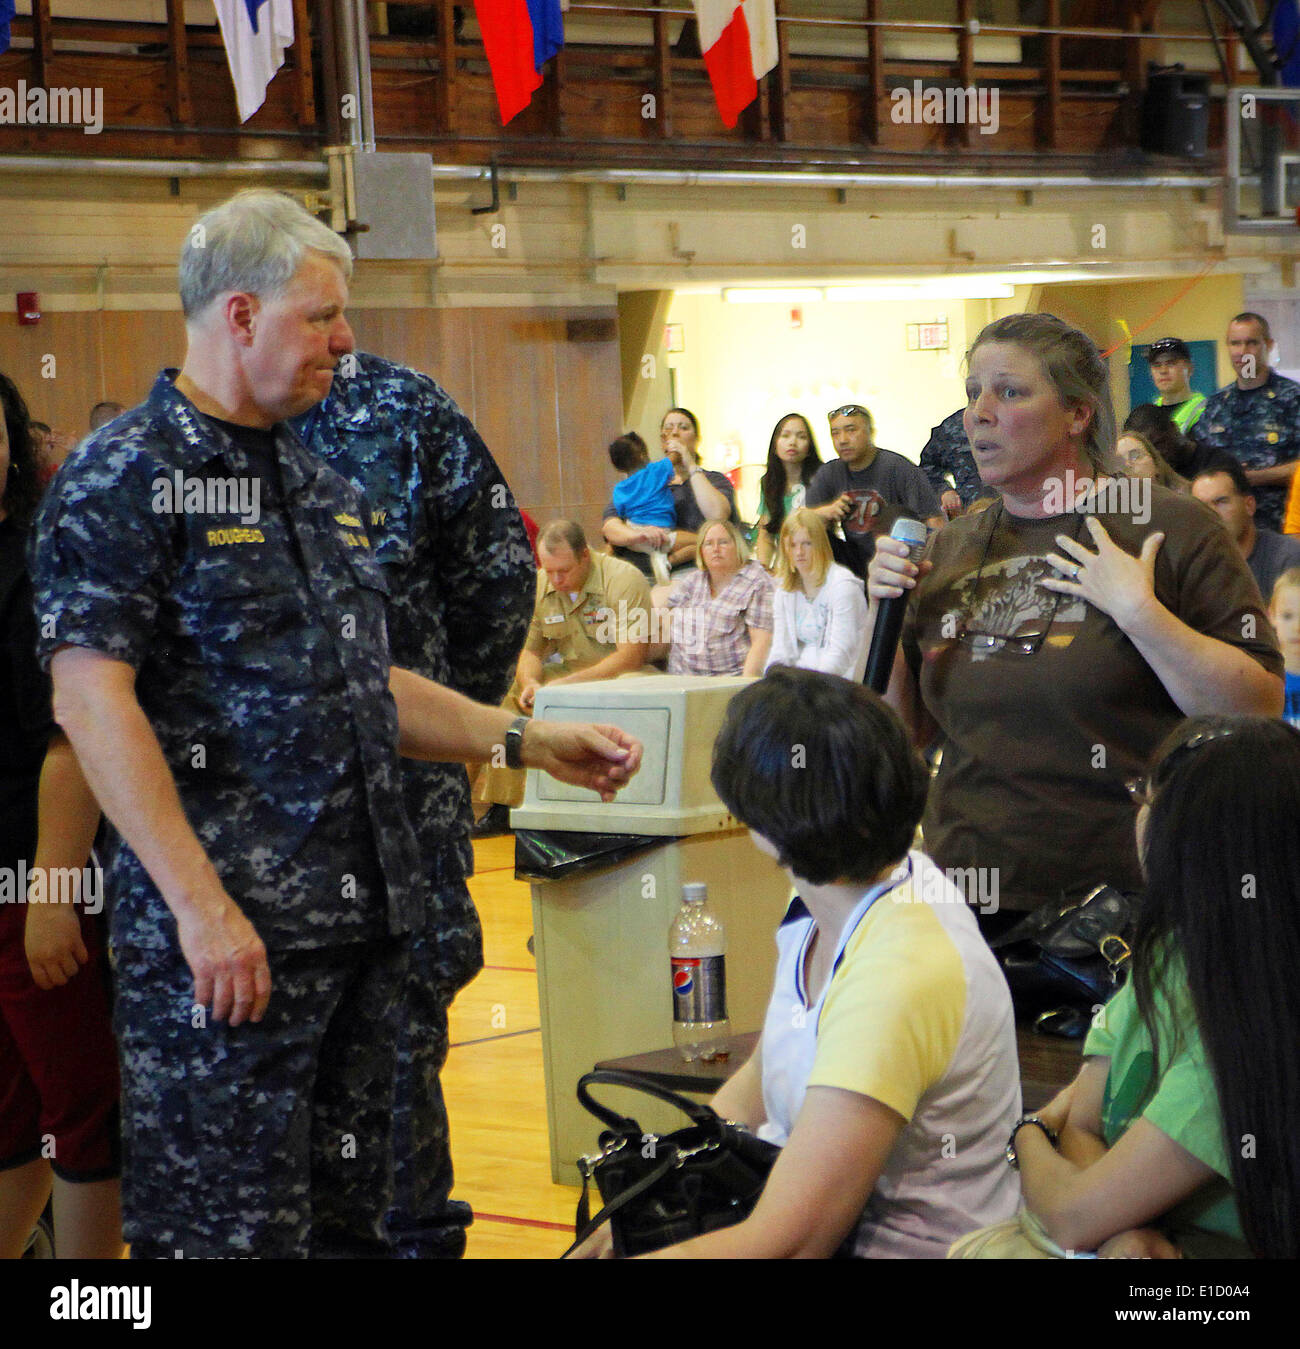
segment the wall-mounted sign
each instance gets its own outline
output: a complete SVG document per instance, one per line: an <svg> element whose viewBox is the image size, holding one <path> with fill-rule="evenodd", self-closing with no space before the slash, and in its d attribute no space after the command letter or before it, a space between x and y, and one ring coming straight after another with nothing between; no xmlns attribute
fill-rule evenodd
<svg viewBox="0 0 1300 1349"><path fill-rule="evenodd" d="M665 324L664 334L665 348L668 354L682 353L685 349L683 324L678 323Z"/></svg>
<svg viewBox="0 0 1300 1349"><path fill-rule="evenodd" d="M907 324L907 346L909 350L948 350L948 325L945 321L937 323L915 324Z"/></svg>

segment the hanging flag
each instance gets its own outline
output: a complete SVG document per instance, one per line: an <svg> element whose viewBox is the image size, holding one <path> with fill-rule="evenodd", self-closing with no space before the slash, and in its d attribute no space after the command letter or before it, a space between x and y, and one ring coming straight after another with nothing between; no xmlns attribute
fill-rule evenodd
<svg viewBox="0 0 1300 1349"><path fill-rule="evenodd" d="M563 46L561 0L475 0L475 12L492 75L503 125L508 124L530 101L532 93L542 84L541 66Z"/></svg>
<svg viewBox="0 0 1300 1349"><path fill-rule="evenodd" d="M293 0L214 0L235 90L240 121L247 121L263 104L267 87L283 63L284 51L294 43Z"/></svg>
<svg viewBox="0 0 1300 1349"><path fill-rule="evenodd" d="M757 97L757 82L778 63L778 45L774 0L693 0L699 31L700 46L722 120L727 127L734 126L741 111Z"/></svg>
<svg viewBox="0 0 1300 1349"><path fill-rule="evenodd" d="M9 49L11 40L10 27L11 22L15 15L15 0L0 0L0 55Z"/></svg>

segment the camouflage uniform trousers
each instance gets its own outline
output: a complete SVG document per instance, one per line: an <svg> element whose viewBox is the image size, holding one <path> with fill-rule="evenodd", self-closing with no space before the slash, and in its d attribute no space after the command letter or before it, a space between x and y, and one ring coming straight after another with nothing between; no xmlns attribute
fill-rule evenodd
<svg viewBox="0 0 1300 1349"><path fill-rule="evenodd" d="M115 954L117 989L114 1020L123 1070L123 1232L135 1258L197 1258L384 1257L390 1253L380 1225L392 1193L392 1110L395 1055L408 953L406 940L387 939L314 950L269 952L273 992L263 1021L232 1028L194 1007L192 976L179 951L118 950Z"/></svg>
<svg viewBox="0 0 1300 1349"><path fill-rule="evenodd" d="M474 1218L469 1204L450 1199L454 1179L450 1152L448 1119L440 1079L448 1052L448 1009L457 992L479 972L483 963L481 926L464 880L442 885L434 899L435 929L412 939L402 1028L398 1043L394 1111L395 1198L385 1223L394 1254L400 1258L460 1258L466 1247L465 1229Z"/></svg>

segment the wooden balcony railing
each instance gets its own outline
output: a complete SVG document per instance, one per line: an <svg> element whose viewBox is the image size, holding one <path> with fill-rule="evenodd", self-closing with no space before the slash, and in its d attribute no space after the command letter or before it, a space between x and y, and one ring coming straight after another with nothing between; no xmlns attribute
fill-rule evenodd
<svg viewBox="0 0 1300 1349"><path fill-rule="evenodd" d="M1112 163L1136 151L1138 108L1148 61L1161 58L1167 42L1197 43L1207 69L1216 69L1215 36L1229 82L1236 67L1236 38L1230 31L1162 29L1159 0L1043 0L1044 24L979 24L975 0L953 0L944 20L897 18L878 0L841 0L839 14L812 13L806 0L778 0L779 61L735 129L726 130L717 115L686 0L574 0L566 15L567 46L550 64L530 107L503 129L471 6L447 0L392 0L372 7L370 44L377 142L381 148L428 149L439 162L593 167L659 164L683 168L857 167L944 168L1033 163L1036 167ZM32 17L14 21L14 48L0 59L0 83L103 88L105 129L92 139L76 128L0 125L0 153L177 158L305 158L344 136L323 56L332 34L325 0L294 0L297 40L261 111L240 127L218 30L185 25L183 0L167 0L165 24L65 18L52 14L50 0L33 0ZM940 125L894 120L892 92L915 82L998 90L999 130L987 136L971 121ZM1211 127L1211 149L1218 150L1221 118Z"/></svg>

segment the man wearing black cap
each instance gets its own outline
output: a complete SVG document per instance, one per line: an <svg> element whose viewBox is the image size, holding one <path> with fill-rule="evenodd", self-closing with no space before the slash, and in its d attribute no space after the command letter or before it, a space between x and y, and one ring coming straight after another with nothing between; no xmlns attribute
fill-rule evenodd
<svg viewBox="0 0 1300 1349"><path fill-rule="evenodd" d="M1158 391L1157 405L1167 408L1179 432L1187 436L1206 406L1207 397L1192 390L1189 383L1193 366L1191 350L1180 338L1167 337L1150 344L1146 354L1153 381Z"/></svg>

